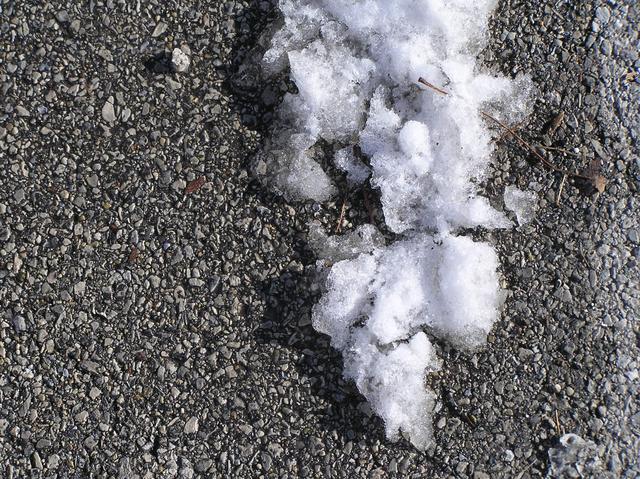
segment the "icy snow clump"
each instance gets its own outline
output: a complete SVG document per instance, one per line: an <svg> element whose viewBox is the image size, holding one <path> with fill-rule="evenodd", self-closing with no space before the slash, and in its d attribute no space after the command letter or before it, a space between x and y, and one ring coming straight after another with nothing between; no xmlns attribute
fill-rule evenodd
<svg viewBox="0 0 640 479"><path fill-rule="evenodd" d="M537 196L532 192L521 190L513 186L506 186L504 194L504 202L506 208L515 213L519 225L524 225L532 221L535 215L537 203Z"/></svg>
<svg viewBox="0 0 640 479"><path fill-rule="evenodd" d="M548 479L565 479L581 477L596 477L605 479L613 476L605 471L601 457L604 451L604 447L596 445L593 441L586 440L575 434L569 433L562 436L559 440L559 444L556 448L552 448L548 451L549 461L549 467L547 475Z"/></svg>
<svg viewBox="0 0 640 479"><path fill-rule="evenodd" d="M486 199L477 195L477 185L485 176L492 149L490 135L479 113L480 107L490 110L500 105L508 120L514 120L521 109L528 90L526 79L514 81L476 71L475 59L483 45L488 19L496 1L436 0L280 0L280 8L284 16L284 25L274 36L263 61L267 72L275 73L288 66L299 93L286 95L280 112L280 126L273 136L267 155L272 157L267 162L277 188L291 197L323 201L336 192L333 185L313 156L313 145L320 139L349 146L358 145L371 162L372 183L381 190L387 225L395 232L438 227L441 222L454 227L508 227L509 223L505 216L491 207ZM365 181L368 172L343 151L335 160L338 167L347 170L354 181ZM416 81L422 76L452 92L449 96L420 91Z"/></svg>
<svg viewBox="0 0 640 479"><path fill-rule="evenodd" d="M187 71L190 65L190 58L183 50L179 48L175 48L172 53L172 57L171 61L174 69L177 72L183 72Z"/></svg>
<svg viewBox="0 0 640 479"><path fill-rule="evenodd" d="M279 0L284 24L274 35L263 60L264 70L272 75L287 69L299 92L285 95L280 111L278 125L260 159L276 188L290 198L326 201L336 193L335 185L316 160L319 140L338 146L333 165L345 172L348 182L354 187L368 181L379 190L386 226L400 238L388 247L373 226L364 227L342 238L327 237L316 225L311 229L311 243L323 260L318 265L327 269L326 292L314 310L313 322L316 329L331 336L332 344L344 354L346 378L353 379L376 413L384 419L388 438L395 439L404 434L417 448L424 449L432 442L431 421L435 395L424 384L426 374L439 368L436 351L425 331L466 350L482 345L497 317L502 298L497 272L498 259L492 247L455 234L463 227L507 228L513 226L504 213L493 208L479 193L479 185L486 177L492 151L491 135L479 111L488 111L509 123L525 114L529 83L525 78L511 80L479 71L475 59L482 48L494 0ZM420 76L450 93L446 96L417 85Z"/></svg>

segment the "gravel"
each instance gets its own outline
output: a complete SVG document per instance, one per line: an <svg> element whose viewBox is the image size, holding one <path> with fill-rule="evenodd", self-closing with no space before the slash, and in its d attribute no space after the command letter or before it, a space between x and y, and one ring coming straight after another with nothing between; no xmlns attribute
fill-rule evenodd
<svg viewBox="0 0 640 479"><path fill-rule="evenodd" d="M509 74L530 73L539 90L530 121L521 128L535 142L577 151L576 156L558 152L552 159L567 168L584 170L592 158L600 159L609 184L601 195L585 184L568 181L556 207L560 178L532 163L516 145L502 141L486 193L499 205L507 184L534 191L539 199L536 219L512 232L476 234L494 240L501 251L504 281L511 297L486 349L467 355L444 348L445 370L428 381L441 393L436 420L437 446L421 454L405 443L386 443L381 424L352 385L341 380L341 358L310 325L310 310L319 293L312 255L305 240L308 221L316 219L333 229L342 204L288 204L261 185L251 159L268 134L274 108L290 86L285 79L265 84L258 74L260 35L276 17L272 1L185 2L107 2L0 1L0 160L0 376L0 461L3 477L350 477L521 478L546 476L550 451L566 431L594 442L601 456L598 477L638 477L640 453L638 283L638 134L640 130L637 32L631 26L640 19L636 3L500 1L490 46L482 55L487 66ZM343 230L369 220L361 193L349 196ZM177 72L171 57L177 47L190 59L189 69ZM544 135L545 125L563 110L566 118L552 137Z"/></svg>

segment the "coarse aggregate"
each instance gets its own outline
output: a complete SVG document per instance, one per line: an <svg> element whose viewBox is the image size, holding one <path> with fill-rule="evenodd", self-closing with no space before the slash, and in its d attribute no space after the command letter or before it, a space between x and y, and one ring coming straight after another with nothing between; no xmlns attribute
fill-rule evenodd
<svg viewBox="0 0 640 479"><path fill-rule="evenodd" d="M563 433L574 433L598 445L599 464L584 477L640 477L640 446L638 257L640 253L638 202L640 113L639 7L638 2L501 0L492 21L489 45L480 58L486 68L509 75L529 74L537 88L530 118L518 130L533 143L560 148L549 157L565 168L582 172L596 158L609 182L602 194L585 182L568 179L558 200L561 178L540 165L508 137L498 142L494 172L485 186L487 196L500 207L505 186L514 185L538 194L538 212L533 222L509 231L475 233L497 244L508 301L485 349L465 355L443 345L444 370L427 380L440 395L435 422L436 446L419 453L405 441L387 443L382 425L352 384L343 381L341 357L311 326L311 309L322 289L306 238L309 221L319 220L331 231L340 217L341 197L325 204L287 202L266 187L253 160L268 135L280 98L293 87L284 77L268 83L261 78L259 59L278 16L274 1L104 0L70 1L0 0L0 473L1 477L120 478L265 477L406 478L536 478L548 475L548 453ZM347 198L343 231L370 220L365 202L376 204L375 191L343 193ZM546 126L562 110L565 119L554 134L545 134ZM176 47L189 59L187 67L172 64ZM384 221L378 208L373 217L379 227Z"/></svg>

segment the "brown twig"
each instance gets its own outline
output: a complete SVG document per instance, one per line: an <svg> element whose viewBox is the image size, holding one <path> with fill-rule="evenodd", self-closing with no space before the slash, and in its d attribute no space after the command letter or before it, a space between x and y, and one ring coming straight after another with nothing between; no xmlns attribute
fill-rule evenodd
<svg viewBox="0 0 640 479"><path fill-rule="evenodd" d="M497 143L498 143L508 138L511 134L510 132L503 132L499 137L492 139L492 142ZM522 121L511 128L515 131L521 129L525 122L526 121Z"/></svg>
<svg viewBox="0 0 640 479"><path fill-rule="evenodd" d="M342 227L342 223L344 220L346 205L347 197L345 196L342 203L340 214L335 230L336 234L340 233Z"/></svg>
<svg viewBox="0 0 640 479"><path fill-rule="evenodd" d="M587 180L591 180L592 178L578 173L569 171L556 166L542 155L532 146L519 135L510 127L484 111L479 112L484 117L492 121L510 133L524 148L528 150L542 163L551 170L571 177L580 178Z"/></svg>
<svg viewBox="0 0 640 479"><path fill-rule="evenodd" d="M562 178L557 194L555 204L556 202L556 206L559 206L560 202L561 195L566 181L567 176L565 173Z"/></svg>
<svg viewBox="0 0 640 479"><path fill-rule="evenodd" d="M443 95L449 95L449 93L437 87L424 79L425 78L419 77L418 82L426 86Z"/></svg>
<svg viewBox="0 0 640 479"><path fill-rule="evenodd" d="M518 134L515 130L486 112L480 111L482 116L498 125L517 140L524 148L528 150L544 165L553 171L560 173L569 177L579 178L591 181L593 181L593 177L580 174L576 172L571 172L556 166L546 158L543 156L532 146ZM441 94L446 96L450 95L448 92L437 87L420 76L418 82Z"/></svg>

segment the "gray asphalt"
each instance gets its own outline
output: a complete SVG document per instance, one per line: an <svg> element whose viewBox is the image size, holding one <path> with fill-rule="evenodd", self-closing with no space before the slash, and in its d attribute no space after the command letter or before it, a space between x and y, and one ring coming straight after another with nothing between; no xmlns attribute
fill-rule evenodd
<svg viewBox="0 0 640 479"><path fill-rule="evenodd" d="M310 325L310 310L319 293L313 256L306 242L307 223L314 218L332 229L340 214L341 201L321 205L284 202L255 178L251 160L268 134L277 100L290 86L285 79L266 84L259 74L260 37L277 17L272 1L125 1L49 2L0 0L0 350L0 469L2 477L120 478L191 477L359 477L510 478L546 477L550 453L563 433L575 433L596 445L582 465L584 477L640 477L638 261L640 249L638 213L640 105L638 39L639 6L634 2L501 0L493 21L490 44L481 57L487 67L506 74L529 73L539 89L531 117L519 130L531 141L578 152L575 156L556 151L552 159L563 167L583 171L597 158L609 183L600 195L587 183L568 181L556 206L560 177L544 169L509 139L500 143L493 177L486 184L487 195L499 206L505 185L516 185L539 194L537 218L528 226L502 233L476 233L497 243L510 298L485 350L469 356L445 348L445 369L428 381L441 394L436 420L436 447L422 454L406 443L387 443L382 426L352 385L341 379L341 358ZM369 219L361 195L350 197L346 216L354 226ZM180 46L192 60L188 72L171 72L170 56ZM545 127L562 110L566 119L552 138L544 136Z"/></svg>

